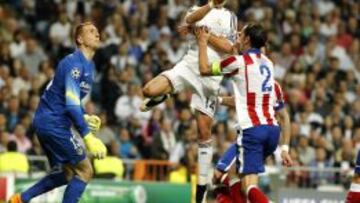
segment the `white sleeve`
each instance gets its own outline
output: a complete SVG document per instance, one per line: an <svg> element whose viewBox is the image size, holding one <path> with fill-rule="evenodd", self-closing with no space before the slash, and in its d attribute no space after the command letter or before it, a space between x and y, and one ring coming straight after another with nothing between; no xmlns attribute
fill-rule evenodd
<svg viewBox="0 0 360 203"><path fill-rule="evenodd" d="M231 12L230 28L230 32L228 34L227 39L231 41L233 43L237 42L236 41L236 39L238 24L238 20L236 14L233 12Z"/></svg>
<svg viewBox="0 0 360 203"><path fill-rule="evenodd" d="M192 13L200 8L201 7L194 5L196 6L192 6L187 12L185 16L185 19Z"/></svg>

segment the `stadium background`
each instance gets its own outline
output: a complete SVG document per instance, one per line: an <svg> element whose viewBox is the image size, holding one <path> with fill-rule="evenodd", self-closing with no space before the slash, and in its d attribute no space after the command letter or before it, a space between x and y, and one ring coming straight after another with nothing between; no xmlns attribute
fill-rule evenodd
<svg viewBox="0 0 360 203"><path fill-rule="evenodd" d="M118 188L125 194L146 193L149 202L164 202L158 199L150 201L151 195L157 193L158 197L171 195L178 199L190 195L191 184L195 182L196 162L196 125L189 106L190 93L185 91L176 95L157 108L147 113L140 113L139 108L142 99L141 86L161 72L172 67L186 51L186 39L176 34L176 28L181 22L187 9L198 2L191 0L107 0L102 1L84 0L1 0L0 5L0 174L0 202L13 189L20 190L27 178L40 178L48 168L40 146L31 129L31 121L41 94L53 75L59 59L73 50L72 30L76 24L85 20L92 20L100 29L103 45L95 54L97 73L91 96L85 105L87 112L100 115L103 125L97 136L108 145L111 158L108 163L95 163L96 177L104 179L89 186L92 191L86 202L106 202L105 199L91 199L91 194ZM356 154L360 147L360 6L357 0L229 0L227 7L237 14L240 27L249 22L260 22L268 31L268 45L269 55L275 63L276 78L283 87L292 123L291 154L296 166L288 170L281 168L278 155L267 160L268 173L262 175L261 184L274 201L285 195L291 195L288 199L282 197L282 202L301 201L301 190L312 189L304 195L310 200L312 193L322 190L337 192L342 196L349 185ZM236 123L234 109L219 106L213 130L215 153L214 162L237 136L232 126ZM231 85L224 79L220 94L231 94ZM136 202L125 198L114 202ZM56 194L50 194L54 201L61 199L61 194L56 200ZM144 186L140 180L146 180L150 186ZM321 198L323 193L315 193L314 197ZM158 191L148 191L155 188L162 185ZM140 184L141 189L129 185ZM278 191L285 187L291 191Z"/></svg>

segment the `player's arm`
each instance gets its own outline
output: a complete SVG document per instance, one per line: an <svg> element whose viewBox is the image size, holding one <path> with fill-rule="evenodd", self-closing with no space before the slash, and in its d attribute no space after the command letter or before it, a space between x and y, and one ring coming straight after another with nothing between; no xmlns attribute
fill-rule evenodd
<svg viewBox="0 0 360 203"><path fill-rule="evenodd" d="M276 114L275 114L277 118L279 121L282 131L281 140L280 139L281 151L281 156L283 160L283 164L286 166L292 166L293 164L293 162L289 154L289 147L291 136L291 129L290 118L288 113L285 107L283 102L281 102L279 103L281 104L276 107L275 108Z"/></svg>
<svg viewBox="0 0 360 203"><path fill-rule="evenodd" d="M233 96L220 96L218 99L220 105L222 105L235 108L235 97Z"/></svg>
<svg viewBox="0 0 360 203"><path fill-rule="evenodd" d="M288 113L286 109L287 108L283 108L277 111L276 112L276 117L278 118L282 131L281 141L280 142L281 146L289 146L291 134L290 118Z"/></svg>
<svg viewBox="0 0 360 203"><path fill-rule="evenodd" d="M66 110L75 127L83 138L87 149L95 156L93 157L100 159L105 157L107 152L106 153L106 148L104 144L97 138L91 133L87 123L84 117L84 114L81 106L80 93L80 80L81 70L75 67L71 64L67 63L65 78L65 90L66 106Z"/></svg>
<svg viewBox="0 0 360 203"><path fill-rule="evenodd" d="M238 71L238 68L243 66L244 65L237 61L235 56L231 56L221 61L215 62L210 65L209 66L209 62L207 54L207 46L210 35L207 30L206 28L196 28L195 30L195 34L197 38L198 42L199 50L199 71L202 76L217 76L221 75L228 76L233 74Z"/></svg>
<svg viewBox="0 0 360 203"><path fill-rule="evenodd" d="M191 8L188 13L185 17L185 22L188 24L193 24L202 19L212 8L211 4L209 3L196 9L196 7Z"/></svg>
<svg viewBox="0 0 360 203"><path fill-rule="evenodd" d="M276 101L273 107L275 111L275 115L279 122L282 129L282 135L280 144L283 146L289 146L291 133L290 118L288 113L285 107L285 103L282 89L280 85L275 81L275 83L274 88ZM284 147L287 148L289 147Z"/></svg>
<svg viewBox="0 0 360 203"><path fill-rule="evenodd" d="M215 75L215 71L213 71L211 66L208 65L209 62L207 54L207 47L209 35L209 33L205 32L203 28L198 28L200 29L196 29L195 33L198 39L199 53L199 70L201 75L204 76L210 76Z"/></svg>
<svg viewBox="0 0 360 203"><path fill-rule="evenodd" d="M81 75L80 69L72 66L71 64L64 62L67 67L66 69L67 73L65 75L65 90L66 106L66 110L75 127L78 131L82 137L83 137L89 133L90 131L84 117L84 114L81 106L80 93L80 73Z"/></svg>
<svg viewBox="0 0 360 203"><path fill-rule="evenodd" d="M211 34L209 38L209 43L216 51L228 54L236 54L237 50L235 46L232 44L235 44L237 32L238 23L236 22L238 21L236 15L233 13L231 13L230 28L231 31L224 36L218 36Z"/></svg>
<svg viewBox="0 0 360 203"><path fill-rule="evenodd" d="M235 54L235 49L230 41L224 37L214 36L216 35L210 34L208 41L209 45L211 45L216 51L228 54Z"/></svg>
<svg viewBox="0 0 360 203"><path fill-rule="evenodd" d="M236 53L236 49L229 40L224 37L217 36L213 34L210 34L208 41L209 45L211 45L217 52L221 52L227 54L232 54ZM177 32L182 36L186 36L188 33L192 33L193 32L195 28L194 27L190 25L182 24L176 28Z"/></svg>

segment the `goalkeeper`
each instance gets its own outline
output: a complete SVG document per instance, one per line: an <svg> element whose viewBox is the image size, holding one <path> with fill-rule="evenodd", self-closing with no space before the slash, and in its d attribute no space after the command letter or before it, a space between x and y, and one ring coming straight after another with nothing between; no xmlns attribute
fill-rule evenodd
<svg viewBox="0 0 360 203"><path fill-rule="evenodd" d="M9 203L24 203L28 202L35 197L63 185L67 185L63 199L63 203L73 203L78 202L87 184L91 179L93 175L93 170L89 159L84 148L71 132L71 126L74 126L83 139L89 155L95 158L100 159L106 157L106 149L103 143L99 139L94 136L94 132L100 127L100 120L95 116L84 115L83 109L81 105L81 99L85 97L90 91L94 76L94 65L92 61L95 51L100 45L100 37L97 29L90 21L77 26L75 30L75 42L77 46L77 50L60 61L56 70L55 76L48 86L41 98L41 100L33 120L33 126L52 167L52 171L46 176L26 191L20 194L13 195L10 199Z"/></svg>

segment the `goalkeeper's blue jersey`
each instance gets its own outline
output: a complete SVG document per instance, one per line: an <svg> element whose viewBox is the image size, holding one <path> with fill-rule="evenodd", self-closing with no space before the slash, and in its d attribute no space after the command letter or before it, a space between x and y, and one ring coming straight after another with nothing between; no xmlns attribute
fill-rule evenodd
<svg viewBox="0 0 360 203"><path fill-rule="evenodd" d="M48 85L41 98L40 103L36 112L34 120L34 127L56 127L57 130L62 129L69 130L73 124L79 132L81 136L83 136L90 132L84 119L83 114L84 114L81 101L90 91L93 82L94 74L94 65L92 61L87 60L80 50L76 50L73 54L68 55L59 62L53 80ZM41 122L35 122L36 120Z"/></svg>

